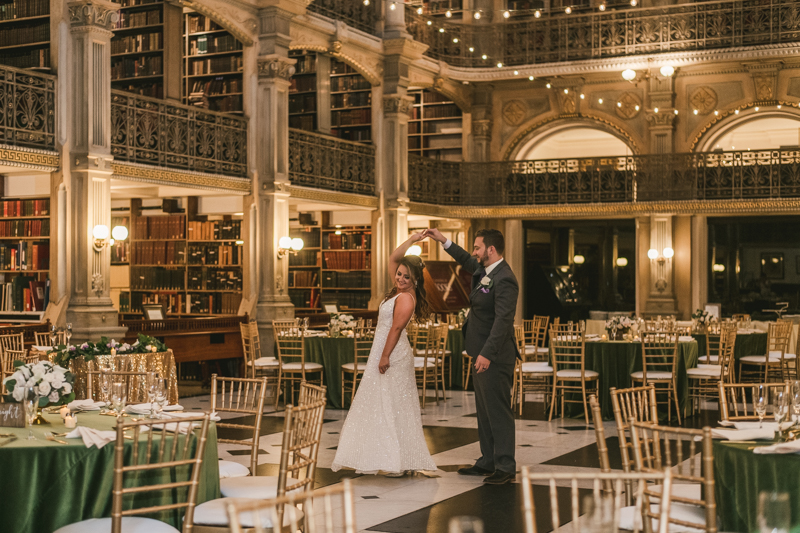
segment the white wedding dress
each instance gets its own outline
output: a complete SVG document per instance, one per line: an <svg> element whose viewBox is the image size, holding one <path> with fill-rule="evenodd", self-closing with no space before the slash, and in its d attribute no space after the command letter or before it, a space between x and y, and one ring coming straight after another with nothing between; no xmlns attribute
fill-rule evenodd
<svg viewBox="0 0 800 533"><path fill-rule="evenodd" d="M395 347L390 355L390 368L382 375L379 371L379 363L393 320L393 309L398 295L381 304L373 344L363 376L341 433L336 455L331 468L334 472L342 468L354 468L358 473L373 474L381 471L389 473L401 473L405 471L434 471L438 468L429 453L423 433L414 366L414 356L406 332L402 332Z"/></svg>

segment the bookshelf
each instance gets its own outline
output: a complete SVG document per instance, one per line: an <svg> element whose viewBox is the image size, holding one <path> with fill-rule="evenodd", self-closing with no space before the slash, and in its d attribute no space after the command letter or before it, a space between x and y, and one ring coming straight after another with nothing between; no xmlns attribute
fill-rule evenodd
<svg viewBox="0 0 800 533"><path fill-rule="evenodd" d="M415 8L422 7L424 14L434 16L438 18L453 20L461 20L463 17L463 0L418 0L411 3ZM449 10L450 16L446 16Z"/></svg>
<svg viewBox="0 0 800 533"><path fill-rule="evenodd" d="M185 13L184 24L183 103L215 111L236 114L243 114L243 44L221 26L205 16L194 12Z"/></svg>
<svg viewBox="0 0 800 533"><path fill-rule="evenodd" d="M159 212L152 215L145 214L141 199L131 199L131 233L129 254L130 268L129 290L120 292L120 312L140 314L143 304L160 304L165 307L167 316L184 316L236 315L238 311L243 290L241 220L227 215L213 221L206 215L197 215L197 197L188 197L187 208L177 212Z"/></svg>
<svg viewBox="0 0 800 533"><path fill-rule="evenodd" d="M462 160L462 113L459 107L446 97L436 92L426 90L408 91L415 99L408 127L408 149L410 153L438 159L457 161Z"/></svg>
<svg viewBox="0 0 800 533"><path fill-rule="evenodd" d="M317 53L293 50L288 53L290 57L296 59L295 73L292 77L289 98L289 127L313 132L318 130L318 96L317 87L318 83L317 76L318 58Z"/></svg>
<svg viewBox="0 0 800 533"><path fill-rule="evenodd" d="M164 98L164 82L165 60L164 56L165 14L163 0L120 0L119 20L116 25L111 43L111 70L112 88L159 99Z"/></svg>
<svg viewBox="0 0 800 533"><path fill-rule="evenodd" d="M50 70L50 0L0 0L0 64L21 68L26 68L46 71Z"/></svg>
<svg viewBox="0 0 800 533"><path fill-rule="evenodd" d="M351 66L337 60L331 60L330 83L331 132L334 136L351 141L371 142L371 95L372 87L368 80L358 73Z"/></svg>
<svg viewBox="0 0 800 533"><path fill-rule="evenodd" d="M39 321L47 305L49 298L50 232L50 197L36 198L0 198L0 315L2 319L16 322Z"/></svg>

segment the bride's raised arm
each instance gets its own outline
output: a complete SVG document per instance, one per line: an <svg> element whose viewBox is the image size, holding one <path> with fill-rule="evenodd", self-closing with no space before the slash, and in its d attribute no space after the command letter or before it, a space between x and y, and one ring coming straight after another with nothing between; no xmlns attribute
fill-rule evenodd
<svg viewBox="0 0 800 533"><path fill-rule="evenodd" d="M406 251L415 243L424 239L425 237L425 231L413 234L404 242L396 248L389 257L389 263L388 267L390 278L394 278L400 262L405 255Z"/></svg>

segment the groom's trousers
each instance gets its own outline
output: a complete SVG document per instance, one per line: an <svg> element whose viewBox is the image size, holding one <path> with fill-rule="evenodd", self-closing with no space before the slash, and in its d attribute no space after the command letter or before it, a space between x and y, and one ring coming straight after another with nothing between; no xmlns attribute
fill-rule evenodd
<svg viewBox="0 0 800 533"><path fill-rule="evenodd" d="M515 365L491 362L487 370L481 373L473 372L473 379L477 410L478 428L482 457L476 462L476 466L490 471L499 470L510 473L516 472L515 451L515 427L514 416L511 404L511 393Z"/></svg>

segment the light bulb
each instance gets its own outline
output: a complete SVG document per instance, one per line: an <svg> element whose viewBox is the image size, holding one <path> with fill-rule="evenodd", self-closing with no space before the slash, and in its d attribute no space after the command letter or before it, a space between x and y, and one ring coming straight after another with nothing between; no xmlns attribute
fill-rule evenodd
<svg viewBox="0 0 800 533"><path fill-rule="evenodd" d="M413 245L409 247L404 255L407 256L418 256L421 254L422 250L420 246L416 244Z"/></svg>
<svg viewBox="0 0 800 533"><path fill-rule="evenodd" d="M304 241L300 238L292 238L291 241L291 248L296 251L301 251L304 246Z"/></svg>
<svg viewBox="0 0 800 533"><path fill-rule="evenodd" d="M737 115L739 114L739 109L736 109L734 113Z"/></svg>
<svg viewBox="0 0 800 533"><path fill-rule="evenodd" d="M714 113L715 117L716 116L719 114L718 110L715 110Z"/></svg>
<svg viewBox="0 0 800 533"><path fill-rule="evenodd" d="M698 115L698 110L696 109L694 109L693 112L694 115Z"/></svg>
<svg viewBox="0 0 800 533"><path fill-rule="evenodd" d="M660 72L662 76L669 77L671 77L674 73L674 68L670 65L665 65L660 68Z"/></svg>
<svg viewBox="0 0 800 533"><path fill-rule="evenodd" d="M572 8L568 6L565 9L565 13L567 14L571 14L572 10Z"/></svg>
<svg viewBox="0 0 800 533"><path fill-rule="evenodd" d="M292 238L287 236L286 236L279 238L279 248L286 250L291 248L292 244Z"/></svg>
<svg viewBox="0 0 800 533"><path fill-rule="evenodd" d="M459 39L457 38L453 38L453 43L458 43L459 41Z"/></svg>
<svg viewBox="0 0 800 533"><path fill-rule="evenodd" d="M498 62L497 65L498 68L502 68L503 64L500 62Z"/></svg>
<svg viewBox="0 0 800 533"><path fill-rule="evenodd" d="M622 72L622 77L627 81L632 81L636 76L636 72L631 69L627 69Z"/></svg>
<svg viewBox="0 0 800 533"><path fill-rule="evenodd" d="M628 265L628 262L627 258L623 257L618 257L616 261L616 265L619 267L624 267Z"/></svg>
<svg viewBox="0 0 800 533"><path fill-rule="evenodd" d="M363 4L366 6L369 6L370 4L370 0L363 0Z"/></svg>
<svg viewBox="0 0 800 533"><path fill-rule="evenodd" d="M115 226L112 230L112 236L115 240L120 241L126 240L129 234L127 227L123 226Z"/></svg>
<svg viewBox="0 0 800 533"><path fill-rule="evenodd" d="M551 84L549 83L547 83L546 86L546 88L550 89L551 88Z"/></svg>
<svg viewBox="0 0 800 533"><path fill-rule="evenodd" d="M657 114L658 114L659 110L656 106L654 109L654 113Z"/></svg>
<svg viewBox="0 0 800 533"><path fill-rule="evenodd" d="M469 51L472 52L474 52L474 47L469 47Z"/></svg>
<svg viewBox="0 0 800 533"><path fill-rule="evenodd" d="M440 28L439 31L440 33L444 33L445 32L444 28Z"/></svg>
<svg viewBox="0 0 800 533"><path fill-rule="evenodd" d="M98 240L106 240L109 236L109 227L103 224L99 224L94 226L92 233L93 237Z"/></svg>
<svg viewBox="0 0 800 533"><path fill-rule="evenodd" d="M447 10L445 14L445 15L447 18L451 18L452 17L452 13L451 10Z"/></svg>
<svg viewBox="0 0 800 533"><path fill-rule="evenodd" d="M780 104L778 104L777 107L777 109L781 109L782 105Z"/></svg>
<svg viewBox="0 0 800 533"><path fill-rule="evenodd" d="M519 71L517 70L515 70L514 73L515 77L517 75L519 75Z"/></svg>
<svg viewBox="0 0 800 533"><path fill-rule="evenodd" d="M676 115L680 114L679 113L679 112L676 108L674 111L675 116Z"/></svg>
<svg viewBox="0 0 800 533"><path fill-rule="evenodd" d="M506 10L503 14L503 17L507 19L510 17L510 12Z"/></svg>
<svg viewBox="0 0 800 533"><path fill-rule="evenodd" d="M432 25L432 21L430 20L428 20L427 23L427 25L431 26Z"/></svg>
<svg viewBox="0 0 800 533"><path fill-rule="evenodd" d="M579 96L581 100L585 99L585 96L582 92Z"/></svg>
<svg viewBox="0 0 800 533"><path fill-rule="evenodd" d="M483 60L485 60L489 57L485 54L484 54L481 56Z"/></svg>
<svg viewBox="0 0 800 533"><path fill-rule="evenodd" d="M394 10L396 9L396 5L395 3L391 3L389 7L390 7L390 10Z"/></svg>
<svg viewBox="0 0 800 533"><path fill-rule="evenodd" d="M716 272L720 272L720 273L725 271L725 266L722 264L714 264L712 268L713 271Z"/></svg>
<svg viewBox="0 0 800 533"><path fill-rule="evenodd" d="M482 17L481 16L480 12L475 12L474 14L474 18L477 20L478 20Z"/></svg>
<svg viewBox="0 0 800 533"><path fill-rule="evenodd" d="M603 99L601 98L598 99L598 104L603 104Z"/></svg>
<svg viewBox="0 0 800 533"><path fill-rule="evenodd" d="M567 88L564 89L564 94L568 94L569 93L569 89Z"/></svg>
<svg viewBox="0 0 800 533"><path fill-rule="evenodd" d="M652 248L648 250L647 255L649 259L654 260L658 258L658 251Z"/></svg>
<svg viewBox="0 0 800 533"><path fill-rule="evenodd" d="M541 16L541 12L538 10L536 10L534 14L535 18L540 18Z"/></svg>
<svg viewBox="0 0 800 533"><path fill-rule="evenodd" d="M605 4L600 4L599 9L601 11L605 11L606 7Z"/></svg>
<svg viewBox="0 0 800 533"><path fill-rule="evenodd" d="M638 111L640 110L640 106L639 105L635 105L635 110Z"/></svg>
<svg viewBox="0 0 800 533"><path fill-rule="evenodd" d="M757 106L755 107L755 111L759 111L760 108Z"/></svg>
<svg viewBox="0 0 800 533"><path fill-rule="evenodd" d="M573 262L576 264L581 265L579 264L584 264L585 260L585 257L582 255L575 255L573 258Z"/></svg>
<svg viewBox="0 0 800 533"><path fill-rule="evenodd" d="M663 251L663 256L668 259L672 258L675 254L674 250L670 247L666 247Z"/></svg>
<svg viewBox="0 0 800 533"><path fill-rule="evenodd" d="M534 76L529 76L529 80L532 81L535 79Z"/></svg>
<svg viewBox="0 0 800 533"><path fill-rule="evenodd" d="M422 15L423 13L423 9L422 7L418 7L416 11L418 15Z"/></svg>
<svg viewBox="0 0 800 533"><path fill-rule="evenodd" d="M621 104L622 106L621 102L617 102L617 107L621 108Z"/></svg>
<svg viewBox="0 0 800 533"><path fill-rule="evenodd" d="M630 4L635 7L637 4L637 0L631 0Z"/></svg>

